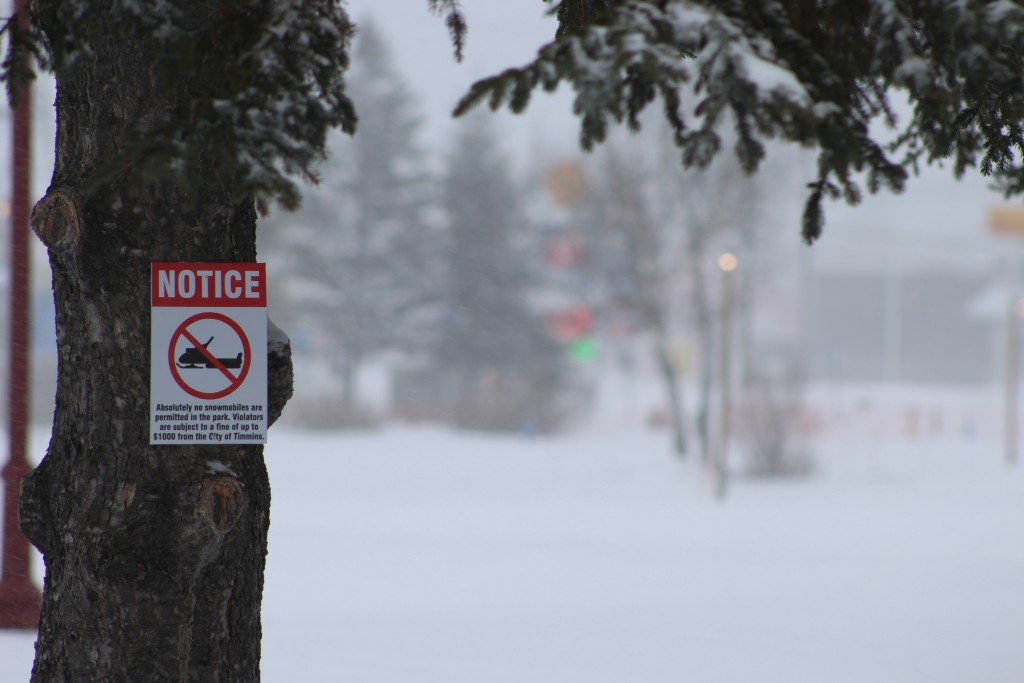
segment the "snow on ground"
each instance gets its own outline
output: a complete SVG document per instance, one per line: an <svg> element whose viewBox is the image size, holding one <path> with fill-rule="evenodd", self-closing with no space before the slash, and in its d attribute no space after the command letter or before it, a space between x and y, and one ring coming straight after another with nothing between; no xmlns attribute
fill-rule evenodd
<svg viewBox="0 0 1024 683"><path fill-rule="evenodd" d="M264 611L263 673L267 682L448 683L800 683L807 680L834 683L1018 683L1024 671L1024 466L1006 467L996 443L964 440L883 442L851 439L815 444L819 471L811 478L786 481L735 480L724 503L712 499L694 461L678 462L668 454L666 435L633 427L586 432L548 439L468 435L432 428L397 428L366 435L272 431L267 455L274 495ZM26 680L33 652L31 635L0 632L0 681Z"/></svg>

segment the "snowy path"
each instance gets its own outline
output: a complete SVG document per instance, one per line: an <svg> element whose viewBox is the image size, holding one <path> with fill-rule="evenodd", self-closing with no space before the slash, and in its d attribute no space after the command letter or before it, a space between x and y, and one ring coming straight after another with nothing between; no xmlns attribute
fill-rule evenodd
<svg viewBox="0 0 1024 683"><path fill-rule="evenodd" d="M820 473L810 479L786 482L737 482L724 505L709 499L693 462L680 464L667 456L663 435L620 432L535 440L458 435L440 430L392 430L377 436L343 436L272 432L268 456L274 498L264 615L264 680L268 682L439 683L798 683L824 680L830 683L1017 683L1024 678L1024 468L1006 469L992 445L819 446ZM32 659L32 637L0 633L0 681L23 681Z"/></svg>

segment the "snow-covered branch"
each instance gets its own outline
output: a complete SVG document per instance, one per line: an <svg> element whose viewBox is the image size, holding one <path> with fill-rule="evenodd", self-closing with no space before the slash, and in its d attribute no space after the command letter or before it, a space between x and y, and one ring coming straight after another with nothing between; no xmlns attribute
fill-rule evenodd
<svg viewBox="0 0 1024 683"><path fill-rule="evenodd" d="M622 2L588 1L559 4L560 30L555 40L540 49L534 62L476 83L455 109L458 115L482 103L522 111L536 88L551 90L566 82L576 93L574 108L581 118L581 142L585 149L603 141L611 122L638 126L638 113L660 97L684 166L705 167L721 150L721 126L735 128L735 153L746 170L755 171L764 154L764 140L777 138L818 149L818 173L810 184L803 235L811 241L821 233L823 198L843 198L853 204L861 199L861 181L872 193L884 187L898 192L920 159L929 162L952 155L956 174L974 166L1001 179L1007 192L1024 193L1024 87L1024 8L1012 1L973 3L948 0L856 0L824 3L813 0L768 0L756 3L714 0L627 0ZM889 101L894 91L904 91L913 113L901 116Z"/></svg>

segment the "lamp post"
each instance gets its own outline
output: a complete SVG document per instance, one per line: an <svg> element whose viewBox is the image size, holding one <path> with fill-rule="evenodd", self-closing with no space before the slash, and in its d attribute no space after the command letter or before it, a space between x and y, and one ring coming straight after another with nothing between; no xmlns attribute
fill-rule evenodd
<svg viewBox="0 0 1024 683"><path fill-rule="evenodd" d="M1018 417L1018 401L1020 362L1019 340L1020 336L1020 319L1024 314L1024 299L1011 295L1008 309L1006 323L1005 367L1004 426L1005 456L1007 464L1013 465L1017 463Z"/></svg>
<svg viewBox="0 0 1024 683"><path fill-rule="evenodd" d="M736 293L735 272L738 265L738 258L732 252L725 252L720 256L718 264L722 274L722 290L718 363L719 401L717 427L714 442L713 454L710 462L712 479L713 493L717 498L724 499L727 492L727 454L730 431L731 383L733 322Z"/></svg>
<svg viewBox="0 0 1024 683"><path fill-rule="evenodd" d="M41 599L40 593L31 580L29 567L30 547L18 524L21 481L30 469L26 456L29 383L29 317L29 260L28 256L30 157L30 88L26 86L19 91L19 102L13 116L13 174L11 210L11 277L9 338L8 419L9 454L7 463L0 472L4 486L2 560L2 573L0 577L0 627L34 629L38 627ZM22 22L26 21L27 0L16 0L15 7Z"/></svg>

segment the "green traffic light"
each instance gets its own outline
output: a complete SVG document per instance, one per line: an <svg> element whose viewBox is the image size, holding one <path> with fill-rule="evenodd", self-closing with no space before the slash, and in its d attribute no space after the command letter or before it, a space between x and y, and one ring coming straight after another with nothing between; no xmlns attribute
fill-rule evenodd
<svg viewBox="0 0 1024 683"><path fill-rule="evenodd" d="M598 354L598 345L596 340L591 337L585 336L572 341L569 347L570 356L575 360L584 363L588 363L594 361Z"/></svg>

